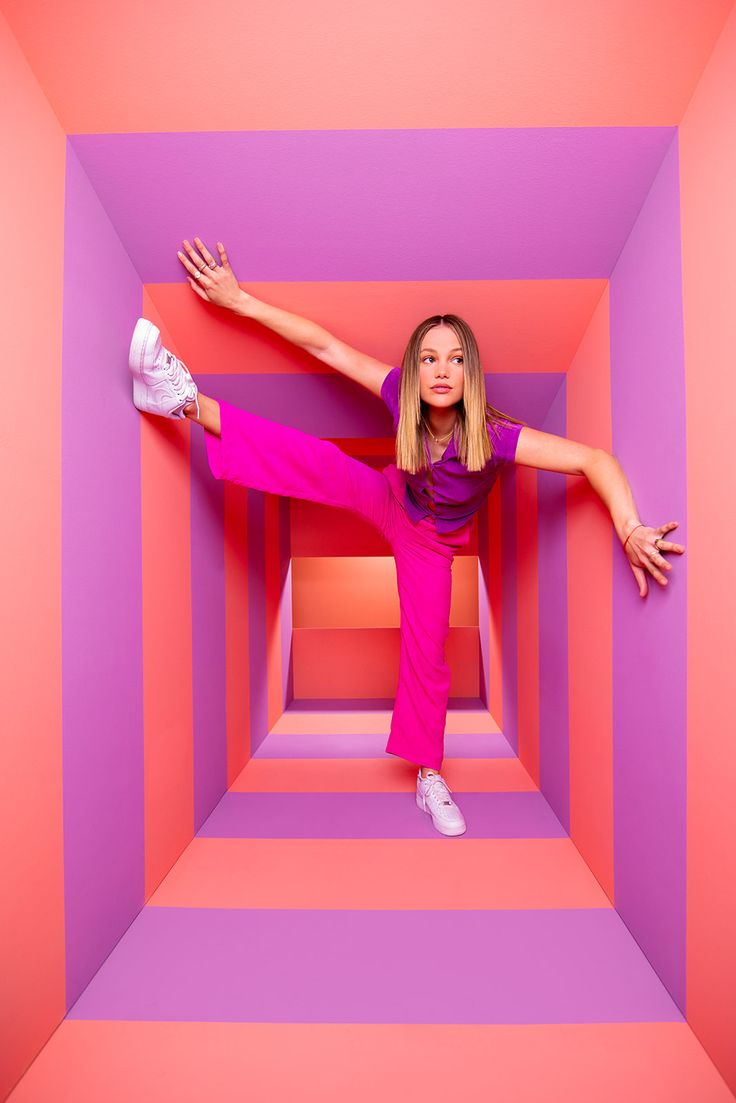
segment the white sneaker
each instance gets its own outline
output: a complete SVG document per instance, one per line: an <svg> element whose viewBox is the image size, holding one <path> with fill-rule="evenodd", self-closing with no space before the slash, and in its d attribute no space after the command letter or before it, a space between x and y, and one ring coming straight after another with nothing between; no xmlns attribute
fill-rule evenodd
<svg viewBox="0 0 736 1103"><path fill-rule="evenodd" d="M416 803L420 809L430 814L435 828L444 835L456 836L465 832L466 825L462 812L449 795L452 791L438 771L431 771L423 778L419 770L417 777Z"/></svg>
<svg viewBox="0 0 736 1103"><path fill-rule="evenodd" d="M154 324L143 318L139 318L134 329L129 352L129 367L133 375L133 403L139 410L171 418L185 419L184 408L194 402L199 416L198 388L185 364L162 345L160 331Z"/></svg>

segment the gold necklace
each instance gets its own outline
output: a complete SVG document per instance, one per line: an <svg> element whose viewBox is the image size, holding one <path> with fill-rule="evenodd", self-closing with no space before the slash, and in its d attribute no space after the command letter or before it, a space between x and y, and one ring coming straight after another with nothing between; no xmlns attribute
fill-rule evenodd
<svg viewBox="0 0 736 1103"><path fill-rule="evenodd" d="M422 419L428 431L433 438L437 443L442 443L444 440L449 438L454 432L455 426L446 434L441 437L435 436L425 419L422 415Z"/></svg>

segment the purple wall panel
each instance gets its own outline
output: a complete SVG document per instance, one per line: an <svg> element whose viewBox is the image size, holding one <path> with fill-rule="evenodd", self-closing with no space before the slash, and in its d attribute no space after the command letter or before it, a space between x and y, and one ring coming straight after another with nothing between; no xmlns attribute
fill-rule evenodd
<svg viewBox="0 0 736 1103"><path fill-rule="evenodd" d="M285 707L293 697L293 673L291 667L291 649L293 620L292 615L291 533L291 500L283 496L279 501L280 543L280 569L281 589L280 610L282 700Z"/></svg>
<svg viewBox="0 0 736 1103"><path fill-rule="evenodd" d="M533 127L78 135L72 141L146 283L182 281L182 268L175 254L185 227L195 227L206 243L224 240L239 280L413 280L607 277L672 137L672 127Z"/></svg>
<svg viewBox="0 0 736 1103"><path fill-rule="evenodd" d="M649 577L649 594L640 599L635 579L614 532L613 595L613 684L615 905L680 1008L685 1011L686 737L687 557L680 557L665 589ZM674 538L687 545L685 401L677 140L673 140L610 280L613 448L631 483L641 519L647 524L680 521Z"/></svg>
<svg viewBox="0 0 736 1103"><path fill-rule="evenodd" d="M392 435L391 419L385 404L362 387L337 372L317 372L313 374L253 374L245 375L194 373L194 378L204 392L216 399L222 399L265 418L294 427L318 437L357 438ZM496 406L534 425L542 423L564 377L561 373L495 373L486 375L486 390L490 401Z"/></svg>
<svg viewBox="0 0 736 1103"><path fill-rule="evenodd" d="M67 143L62 364L62 678L64 869L67 1007L72 1005L144 903L142 594L140 469L140 415L132 404L127 355L132 328L141 308L141 281L71 147Z"/></svg>
<svg viewBox="0 0 736 1103"><path fill-rule="evenodd" d="M568 833L570 828L569 799L568 626L567 593L567 512L565 475L540 469L537 474L538 500L539 588L539 670L540 788ZM542 431L566 436L566 380L564 379L541 427Z"/></svg>
<svg viewBox="0 0 736 1103"><path fill-rule="evenodd" d="M500 483L502 522L501 529L502 557L502 683L503 717L502 731L514 751L518 756L519 746L518 717L518 638L517 603L517 536L516 473L514 467L507 467L501 471L499 478Z"/></svg>
<svg viewBox="0 0 736 1103"><path fill-rule="evenodd" d="M490 543L488 530L489 516L487 498L478 513L477 523L478 539L478 602L480 671L479 676L479 695L484 707L489 708L490 687L489 682L490 650L490 622L491 611L489 597L491 565L490 556Z"/></svg>
<svg viewBox="0 0 736 1103"><path fill-rule="evenodd" d="M191 537L194 775L194 828L197 832L227 789L226 676L225 630L224 495L223 483L213 478L207 460L204 433L194 426L191 435Z"/></svg>

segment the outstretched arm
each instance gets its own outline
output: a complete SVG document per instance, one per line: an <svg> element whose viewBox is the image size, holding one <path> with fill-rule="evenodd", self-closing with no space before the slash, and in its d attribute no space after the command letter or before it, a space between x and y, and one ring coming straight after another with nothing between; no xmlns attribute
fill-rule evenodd
<svg viewBox="0 0 736 1103"><path fill-rule="evenodd" d="M187 255L179 251L178 257L189 273L188 280L193 290L203 299L263 324L281 336L378 395L391 366L357 350L341 341L316 322L258 299L241 288L222 244L217 243L220 265L200 239L194 238L196 249L187 241L183 242Z"/></svg>
<svg viewBox="0 0 736 1103"><path fill-rule="evenodd" d="M645 597L647 593L647 570L664 587L668 581L661 570L670 571L673 566L663 557L662 552L684 553L684 546L666 541L663 536L678 525L678 521L671 521L656 527L648 526L640 521L630 484L617 458L605 450L524 426L520 432L514 461L523 465L574 475L585 475L593 488L608 508L616 531L638 584L640 596Z"/></svg>

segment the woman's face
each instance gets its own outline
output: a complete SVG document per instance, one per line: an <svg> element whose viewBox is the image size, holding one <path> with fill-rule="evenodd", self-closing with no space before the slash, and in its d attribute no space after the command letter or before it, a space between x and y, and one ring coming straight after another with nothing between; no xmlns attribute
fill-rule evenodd
<svg viewBox="0 0 736 1103"><path fill-rule="evenodd" d="M457 335L453 328L447 325L432 327L426 334L420 348L419 358L420 396L421 400L438 409L451 407L462 399L464 387L464 359Z"/></svg>

